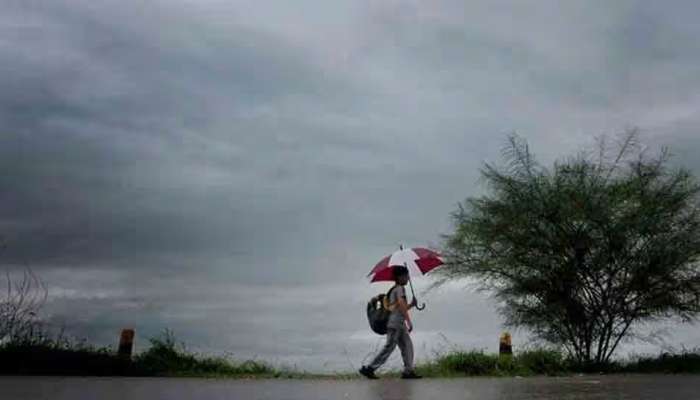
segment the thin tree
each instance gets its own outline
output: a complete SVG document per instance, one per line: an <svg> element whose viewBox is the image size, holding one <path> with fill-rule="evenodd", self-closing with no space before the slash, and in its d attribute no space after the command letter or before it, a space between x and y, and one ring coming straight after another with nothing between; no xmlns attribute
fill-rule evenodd
<svg viewBox="0 0 700 400"><path fill-rule="evenodd" d="M650 157L639 143L637 131L628 131L614 146L601 139L597 151L585 152L555 163L551 168L545 168L536 161L525 141L513 134L503 152L506 163L500 168L488 163L482 169L482 177L488 188L487 194L465 200L453 214L454 232L446 236L445 249L447 264L440 272L444 279L475 278L482 289L491 291L498 300L508 326L526 328L539 338L561 346L576 360L585 365L608 363L621 342L642 323L670 317L679 317L684 321L692 321L700 309L700 215L697 198L700 188L688 170L670 168L668 150Z"/></svg>
<svg viewBox="0 0 700 400"><path fill-rule="evenodd" d="M5 275L5 295L0 300L0 340L12 343L24 343L39 338L42 334L39 312L47 300L48 292L46 285L31 269L26 268L19 279L13 279L8 271Z"/></svg>

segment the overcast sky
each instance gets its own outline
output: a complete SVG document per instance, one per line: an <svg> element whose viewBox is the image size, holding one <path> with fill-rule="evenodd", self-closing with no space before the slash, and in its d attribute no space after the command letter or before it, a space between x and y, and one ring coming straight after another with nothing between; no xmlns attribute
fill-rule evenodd
<svg viewBox="0 0 700 400"><path fill-rule="evenodd" d="M363 312L366 299L387 286L368 284L365 276L374 264L399 245L437 245L450 228L449 214L464 197L481 194L477 170L484 161L497 161L507 133L518 131L545 164L591 144L593 136L639 126L650 146L669 145L678 162L700 175L700 134L700 27L696 2L620 1L270 1L56 1L0 0L0 232L9 246L1 255L2 268L16 271L26 263L48 283L51 297L44 314L52 323L94 343L114 345L121 327L135 327L139 346L166 327L196 350L259 358L315 370L345 370L357 367L383 340L370 332ZM496 349L502 322L488 297L458 283L424 295L429 308L415 315L418 359L450 346ZM669 327L669 344L700 346L700 326ZM655 346L633 344L632 351L659 351ZM420 289L428 287L429 279L415 279Z"/></svg>

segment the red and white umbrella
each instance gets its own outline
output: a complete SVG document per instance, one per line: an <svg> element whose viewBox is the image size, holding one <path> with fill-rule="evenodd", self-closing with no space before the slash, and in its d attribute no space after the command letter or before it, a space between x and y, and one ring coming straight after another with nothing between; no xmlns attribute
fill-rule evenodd
<svg viewBox="0 0 700 400"><path fill-rule="evenodd" d="M371 282L386 281L394 281L392 266L405 266L409 269L409 273L419 274L425 274L444 263L438 253L428 249L419 247L404 249L402 246L399 250L379 261L368 275L372 277Z"/></svg>
<svg viewBox="0 0 700 400"><path fill-rule="evenodd" d="M371 282L386 281L394 281L393 270L392 266L406 266L409 270L409 282L412 294L415 302L416 297L410 277L411 270L415 273L425 274L443 264L442 258L435 252L425 248L412 248L404 249L402 245L399 250L384 258L378 263L377 263L368 276L372 277ZM420 306L416 305L417 310L423 310L425 307L425 303Z"/></svg>

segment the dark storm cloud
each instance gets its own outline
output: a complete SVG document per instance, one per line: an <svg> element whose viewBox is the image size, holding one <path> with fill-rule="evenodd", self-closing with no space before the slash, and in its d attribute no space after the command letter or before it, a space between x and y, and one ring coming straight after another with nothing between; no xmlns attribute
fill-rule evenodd
<svg viewBox="0 0 700 400"><path fill-rule="evenodd" d="M11 245L7 255L12 261L28 260L35 264L53 263L77 267L119 263L121 268L147 263L152 269L177 257L190 258L196 253L206 253L208 257L227 256L266 244L266 248L280 246L280 239L301 224L298 217L313 212L313 199L293 192L294 186L304 189L288 176L303 166L305 143L295 137L294 129L325 148L364 152L362 140L324 135L316 124L292 120L273 106L266 115L265 104L276 102L302 105L324 92L352 91L351 87L321 77L323 72L305 60L303 52L280 38L235 28L222 32L186 19L181 15L158 15L159 24L179 27L173 31L151 24L156 9L115 20L109 11L53 6L33 8L22 6L3 15L8 25L7 44L1 54L5 71L0 98L3 136L2 169L10 172L2 177L6 207L3 222L15 228L7 235ZM316 110L333 106L333 96L327 96ZM187 28L194 29L195 36L183 35Z"/></svg>
<svg viewBox="0 0 700 400"><path fill-rule="evenodd" d="M357 365L373 343L361 314L365 298L379 290L362 280L371 265L401 242L411 245L438 243L439 234L449 229L448 215L457 202L484 189L477 185L478 168L484 160L497 161L505 133L518 130L545 163L591 144L591 136L639 125L652 145L668 144L678 155L675 161L700 173L696 158L700 145L696 128L700 122L698 26L693 2L671 7L652 2L523 3L503 1L470 4L459 1L253 3L241 2L35 2L17 1L4 4L0 24L0 231L9 244L1 259L11 270L26 262L50 284L52 299L46 310L53 325L65 325L99 343L110 343L121 326L134 326L143 337L169 327L200 348L261 356L312 367L347 368L348 361ZM430 295L431 313L417 316L419 346L440 346L442 334L460 346L493 346L501 324L484 296L456 288Z"/></svg>

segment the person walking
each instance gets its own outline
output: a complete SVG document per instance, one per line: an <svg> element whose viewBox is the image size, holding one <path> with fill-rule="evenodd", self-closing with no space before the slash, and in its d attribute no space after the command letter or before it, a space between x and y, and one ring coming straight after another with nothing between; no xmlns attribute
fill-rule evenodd
<svg viewBox="0 0 700 400"><path fill-rule="evenodd" d="M387 334L386 343L378 354L374 358L370 364L361 367L358 372L369 379L378 379L374 372L384 364L398 345L403 361L404 369L401 375L402 379L418 379L423 377L416 374L414 368L414 355L413 346L410 334L413 330L413 327L409 312L410 309L416 307L417 303L415 297L410 304L407 301L405 286L409 281L409 274L408 269L404 266L392 266L395 285L390 290L388 294L388 298L390 313L387 325Z"/></svg>

